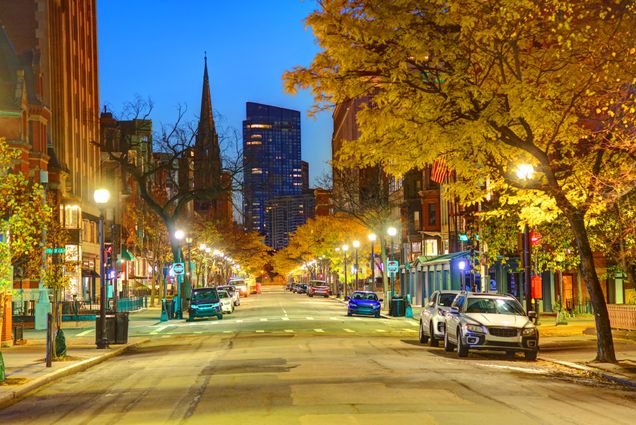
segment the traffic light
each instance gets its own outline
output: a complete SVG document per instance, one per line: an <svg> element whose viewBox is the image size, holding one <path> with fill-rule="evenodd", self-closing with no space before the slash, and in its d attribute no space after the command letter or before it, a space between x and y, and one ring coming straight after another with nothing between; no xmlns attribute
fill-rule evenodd
<svg viewBox="0 0 636 425"><path fill-rule="evenodd" d="M104 244L105 266L108 270L109 269L113 267L113 248L112 243L106 243Z"/></svg>

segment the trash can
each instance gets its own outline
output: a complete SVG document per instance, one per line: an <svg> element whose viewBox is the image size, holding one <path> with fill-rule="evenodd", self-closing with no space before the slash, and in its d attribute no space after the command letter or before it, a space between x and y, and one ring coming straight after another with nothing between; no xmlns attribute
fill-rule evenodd
<svg viewBox="0 0 636 425"><path fill-rule="evenodd" d="M167 299L165 302L165 307L168 319L173 319L174 317L174 301L171 299Z"/></svg>
<svg viewBox="0 0 636 425"><path fill-rule="evenodd" d="M13 325L13 341L14 345L18 345L22 343L24 336L24 327L22 323L17 323Z"/></svg>
<svg viewBox="0 0 636 425"><path fill-rule="evenodd" d="M404 298L398 297L394 297L391 299L390 306L389 314L390 316L399 317L403 317L405 314L405 310L406 304Z"/></svg>
<svg viewBox="0 0 636 425"><path fill-rule="evenodd" d="M116 320L115 333L114 344L127 344L128 340L129 316L129 312L120 312L115 315Z"/></svg>
<svg viewBox="0 0 636 425"><path fill-rule="evenodd" d="M109 344L114 343L116 334L116 317L113 315L106 315L106 338ZM101 319L99 315L96 318L96 343L102 340L102 332Z"/></svg>

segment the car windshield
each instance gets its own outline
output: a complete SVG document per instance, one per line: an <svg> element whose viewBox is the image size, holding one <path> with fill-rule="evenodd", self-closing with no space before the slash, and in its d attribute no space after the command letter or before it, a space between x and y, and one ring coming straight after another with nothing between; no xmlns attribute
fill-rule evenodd
<svg viewBox="0 0 636 425"><path fill-rule="evenodd" d="M442 293L441 295L440 293L438 304L439 306L450 307L456 296L456 294L452 293Z"/></svg>
<svg viewBox="0 0 636 425"><path fill-rule="evenodd" d="M469 298L466 309L466 313L478 313L495 314L518 315L525 315L523 308L516 300L507 299L485 298Z"/></svg>
<svg viewBox="0 0 636 425"><path fill-rule="evenodd" d="M219 298L229 298L229 294L224 290L220 290L222 291L218 291L218 294Z"/></svg>
<svg viewBox="0 0 636 425"><path fill-rule="evenodd" d="M230 296L235 292L235 288L231 286L224 286L222 287L218 287L218 289L221 289L227 292Z"/></svg>
<svg viewBox="0 0 636 425"><path fill-rule="evenodd" d="M377 301L378 299L376 294L372 293L368 294L362 293L354 293L352 297L353 300L368 300Z"/></svg>
<svg viewBox="0 0 636 425"><path fill-rule="evenodd" d="M218 302L219 298L217 291L214 289L206 289L204 290L197 290L193 291L192 296L192 303L209 303Z"/></svg>

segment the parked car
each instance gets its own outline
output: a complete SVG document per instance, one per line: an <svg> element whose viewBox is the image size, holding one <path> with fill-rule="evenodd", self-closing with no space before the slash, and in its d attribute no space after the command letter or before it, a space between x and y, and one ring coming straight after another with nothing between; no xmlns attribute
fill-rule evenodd
<svg viewBox="0 0 636 425"><path fill-rule="evenodd" d="M436 291L431 294L429 302L422 308L420 317L419 328L419 341L422 343L429 343L431 347L436 347L444 338L445 316L450 309L452 302L460 291Z"/></svg>
<svg viewBox="0 0 636 425"><path fill-rule="evenodd" d="M222 313L226 313L230 314L234 312L234 302L230 294L226 290L217 288L218 295L220 300Z"/></svg>
<svg viewBox="0 0 636 425"><path fill-rule="evenodd" d="M196 288L192 290L191 297L189 300L188 317L188 321L193 321L197 318L204 317L217 317L220 321L223 317L223 314L221 310L221 303L218 292L216 288Z"/></svg>
<svg viewBox="0 0 636 425"><path fill-rule="evenodd" d="M308 290L308 285L303 283L299 283L301 284L297 284L294 292L300 294L306 294Z"/></svg>
<svg viewBox="0 0 636 425"><path fill-rule="evenodd" d="M486 350L500 350L512 355L517 352L523 352L526 360L536 360L539 349L539 333L531 319L536 317L536 313L531 311L527 315L519 302L511 295L460 293L455 299L446 317L444 347L446 351L452 351L456 345L458 357L466 357L471 349Z"/></svg>
<svg viewBox="0 0 636 425"><path fill-rule="evenodd" d="M290 291L291 292L295 284L292 282L290 282L286 284L285 289L286 291Z"/></svg>
<svg viewBox="0 0 636 425"><path fill-rule="evenodd" d="M325 281L317 280L311 280L309 284L307 294L309 297L313 297L314 295L319 296L328 297L331 293L330 289Z"/></svg>
<svg viewBox="0 0 636 425"><path fill-rule="evenodd" d="M231 279L228 284L231 285L235 286L239 291L240 296L243 297L247 297L251 294L248 282L244 279Z"/></svg>
<svg viewBox="0 0 636 425"><path fill-rule="evenodd" d="M377 318L380 318L381 303L382 299L378 299L377 295L373 292L367 291L354 291L351 296L344 297L348 302L347 315L350 316L354 314L359 315L371 315Z"/></svg>
<svg viewBox="0 0 636 425"><path fill-rule="evenodd" d="M231 298L232 298L234 306L239 306L240 304L240 295L239 291L235 286L231 285L221 285L223 286L218 286L217 289L221 289L227 291Z"/></svg>

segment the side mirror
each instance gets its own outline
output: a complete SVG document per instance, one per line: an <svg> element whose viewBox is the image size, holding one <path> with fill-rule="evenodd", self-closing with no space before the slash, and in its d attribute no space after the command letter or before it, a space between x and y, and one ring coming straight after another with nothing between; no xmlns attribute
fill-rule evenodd
<svg viewBox="0 0 636 425"><path fill-rule="evenodd" d="M533 320L537 318L537 312L535 311L529 311L528 313L528 317Z"/></svg>
<svg viewBox="0 0 636 425"><path fill-rule="evenodd" d="M350 296L345 296L345 298L344 299L348 301L349 299L350 301Z"/></svg>
<svg viewBox="0 0 636 425"><path fill-rule="evenodd" d="M379 302L383 302L383 299L381 298L378 299Z"/></svg>
<svg viewBox="0 0 636 425"><path fill-rule="evenodd" d="M428 303L428 307L433 307L434 306L434 302L432 301Z"/></svg>

